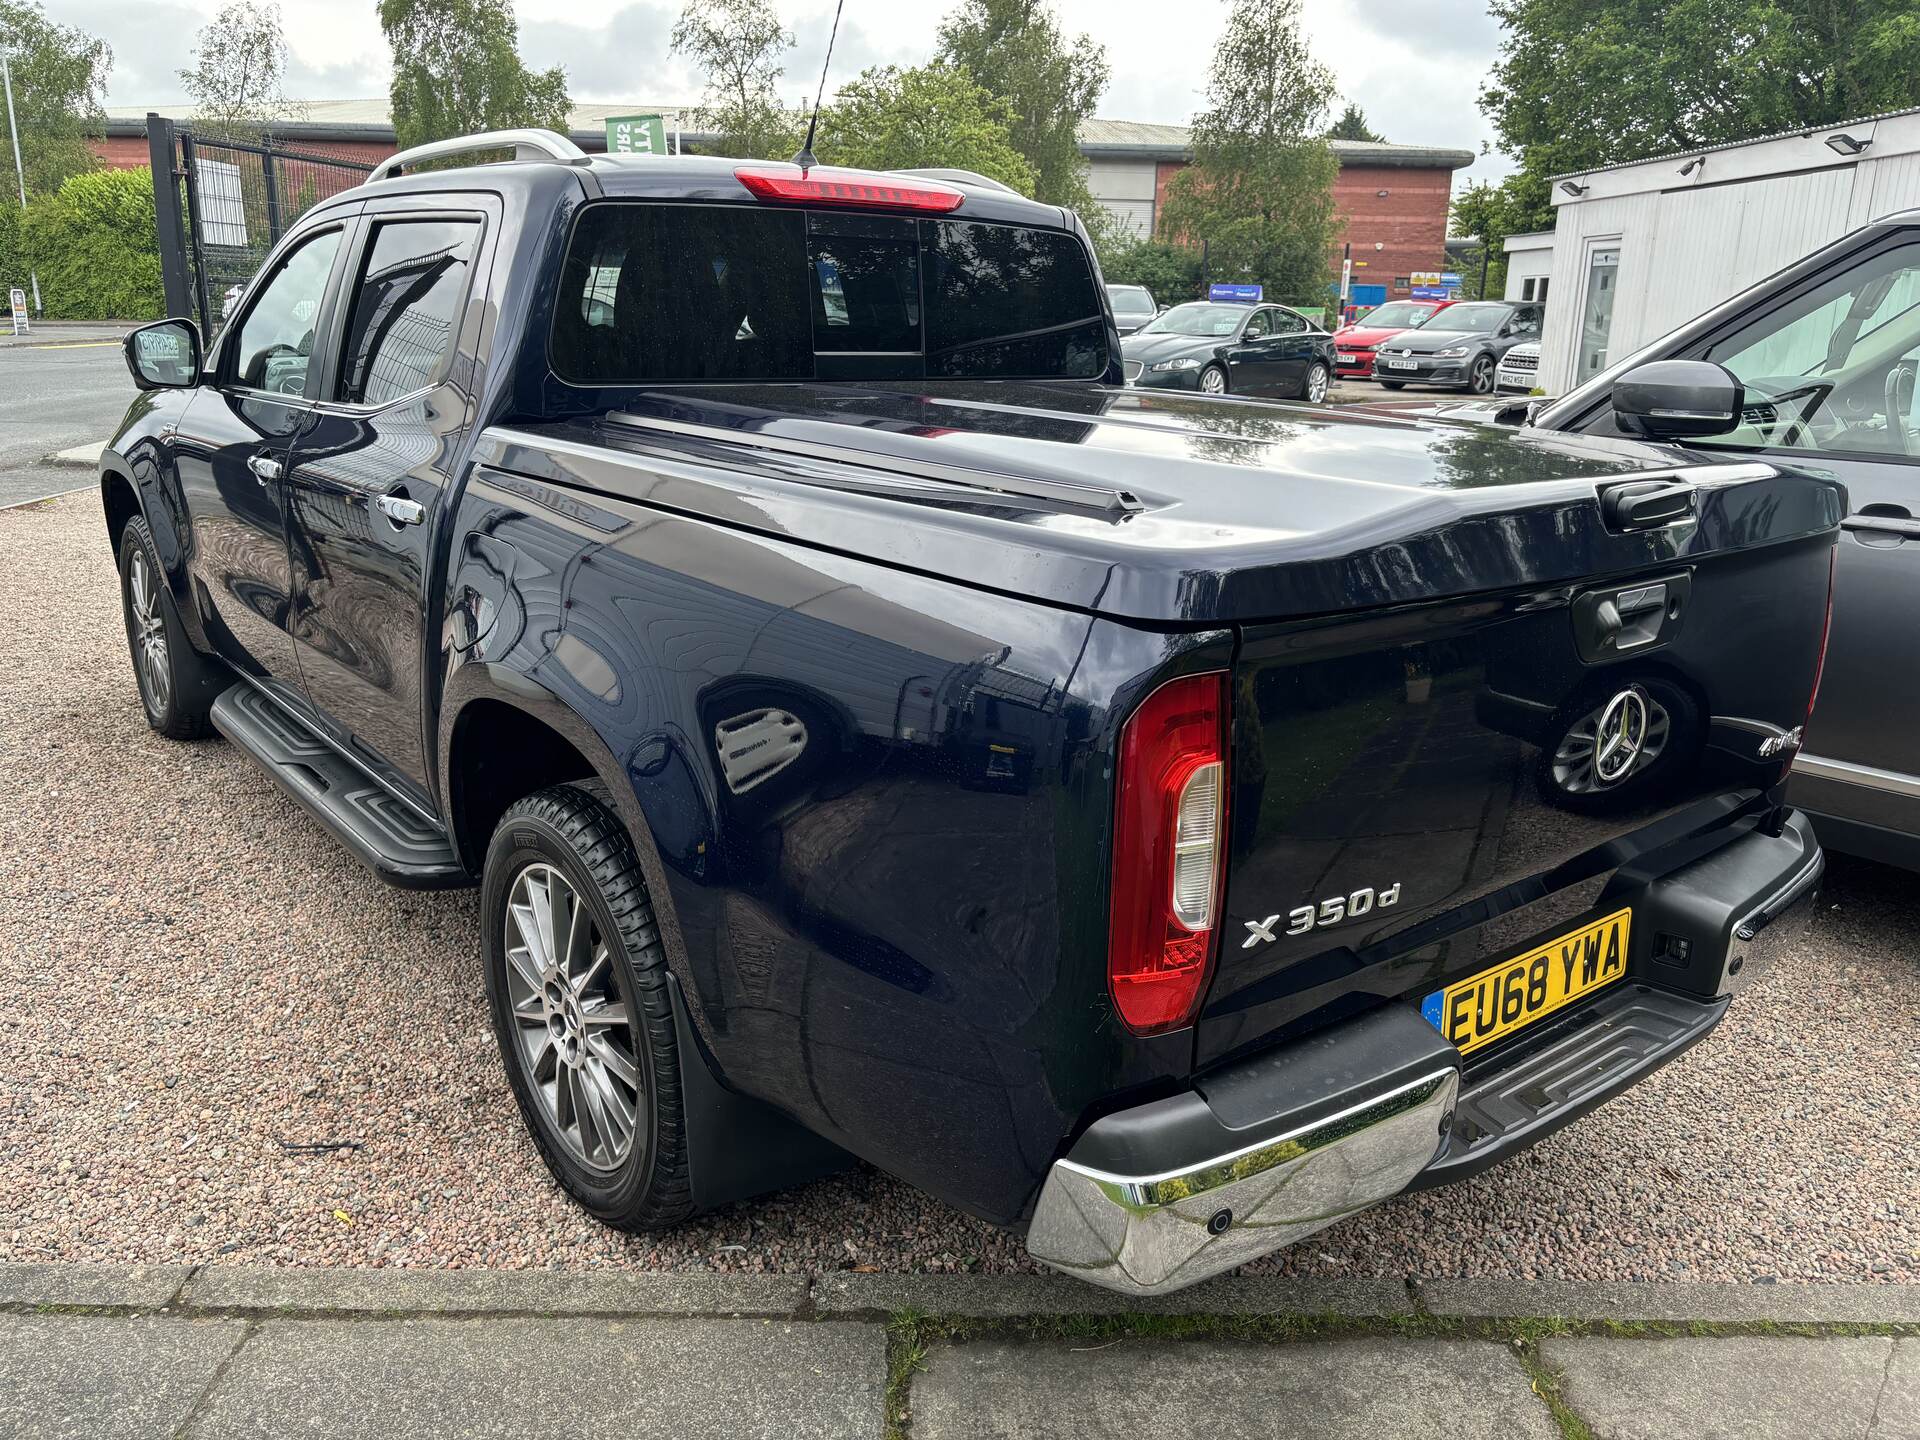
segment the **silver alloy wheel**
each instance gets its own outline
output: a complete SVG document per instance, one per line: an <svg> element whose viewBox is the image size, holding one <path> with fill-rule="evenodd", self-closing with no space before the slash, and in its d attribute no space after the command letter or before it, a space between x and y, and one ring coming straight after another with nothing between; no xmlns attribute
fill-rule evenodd
<svg viewBox="0 0 1920 1440"><path fill-rule="evenodd" d="M1491 393L1494 382L1494 362L1491 357L1483 355L1475 361L1471 369L1469 385L1472 393L1479 394Z"/></svg>
<svg viewBox="0 0 1920 1440"><path fill-rule="evenodd" d="M1306 386L1305 397L1310 403L1319 404L1325 400L1328 389L1328 376L1325 367L1315 363L1310 367Z"/></svg>
<svg viewBox="0 0 1920 1440"><path fill-rule="evenodd" d="M1226 394L1227 386L1225 374L1216 366L1207 366L1200 374L1199 385L1202 392L1210 394Z"/></svg>
<svg viewBox="0 0 1920 1440"><path fill-rule="evenodd" d="M1565 793L1585 795L1611 789L1657 762L1668 740L1672 724L1668 712L1643 688L1635 684L1620 692L1573 724L1561 739L1552 763L1553 782Z"/></svg>
<svg viewBox="0 0 1920 1440"><path fill-rule="evenodd" d="M618 1169L632 1152L644 1112L644 1098L635 1046L633 1017L613 953L589 908L563 874L550 864L536 862L523 867L509 888L505 927L507 988L515 1034L515 1051L529 1085L571 1156L591 1169L605 1173Z"/></svg>
<svg viewBox="0 0 1920 1440"><path fill-rule="evenodd" d="M144 549L136 547L132 552L128 571L129 617L136 662L137 678L150 708L157 716L165 713L171 692L171 676L167 638L157 582L148 564Z"/></svg>

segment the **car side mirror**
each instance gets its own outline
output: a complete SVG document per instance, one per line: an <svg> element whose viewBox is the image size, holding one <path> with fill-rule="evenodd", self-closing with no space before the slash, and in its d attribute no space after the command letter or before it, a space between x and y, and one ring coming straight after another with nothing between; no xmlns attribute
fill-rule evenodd
<svg viewBox="0 0 1920 1440"><path fill-rule="evenodd" d="M1744 406L1744 386L1728 369L1715 363L1695 360L1662 360L1637 366L1618 377L1612 388L1612 404L1616 422L1624 433L1654 439L1672 439L1723 434L1739 426Z"/></svg>
<svg viewBox="0 0 1920 1440"><path fill-rule="evenodd" d="M128 334L123 342L125 358L136 388L143 390L192 387L198 383L202 366L202 354L199 333L193 322L185 319L168 319L139 328Z"/></svg>

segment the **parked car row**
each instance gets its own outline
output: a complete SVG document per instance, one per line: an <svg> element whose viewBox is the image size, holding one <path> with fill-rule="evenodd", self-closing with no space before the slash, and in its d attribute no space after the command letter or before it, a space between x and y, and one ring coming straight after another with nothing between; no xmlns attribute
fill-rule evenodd
<svg viewBox="0 0 1920 1440"><path fill-rule="evenodd" d="M1300 313L1283 305L1196 301L1164 309L1130 332L1121 327L1122 368L1126 385L1147 388L1185 390L1215 395L1238 394L1301 399L1317 405L1325 400L1335 369L1335 342L1331 334Z"/></svg>

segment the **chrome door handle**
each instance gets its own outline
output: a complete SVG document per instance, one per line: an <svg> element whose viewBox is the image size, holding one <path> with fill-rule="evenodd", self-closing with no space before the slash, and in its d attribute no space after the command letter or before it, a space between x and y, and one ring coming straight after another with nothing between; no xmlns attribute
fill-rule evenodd
<svg viewBox="0 0 1920 1440"><path fill-rule="evenodd" d="M422 504L398 495L384 494L374 498L373 504L396 526L417 525L423 522L426 512Z"/></svg>
<svg viewBox="0 0 1920 1440"><path fill-rule="evenodd" d="M280 462L269 457L255 454L249 457L246 463L248 468L260 483L265 484L278 481L283 473Z"/></svg>

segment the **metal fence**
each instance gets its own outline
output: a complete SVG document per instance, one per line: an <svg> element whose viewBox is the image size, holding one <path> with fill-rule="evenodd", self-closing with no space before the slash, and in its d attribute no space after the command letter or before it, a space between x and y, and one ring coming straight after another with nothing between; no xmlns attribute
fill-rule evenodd
<svg viewBox="0 0 1920 1440"><path fill-rule="evenodd" d="M270 135L245 139L201 133L150 113L147 128L155 190L158 235L167 314L193 316L209 337L229 312L275 242L298 217L321 200L362 183L373 167L368 162L277 144Z"/></svg>

